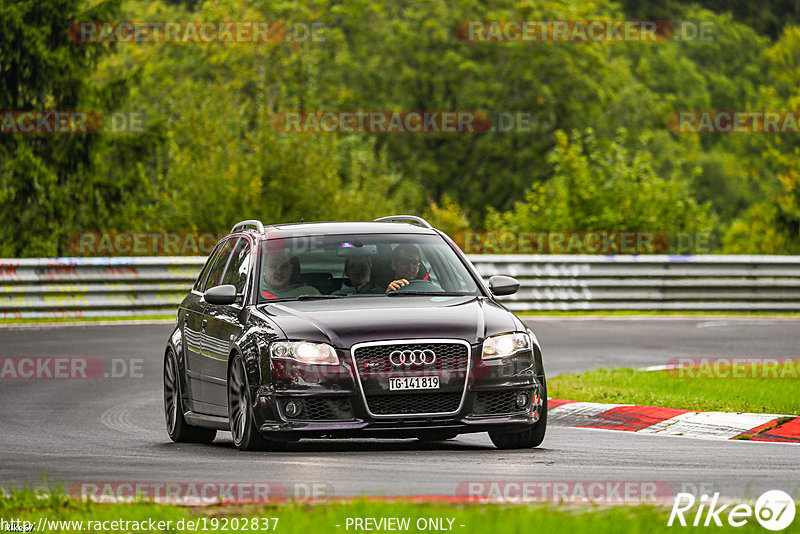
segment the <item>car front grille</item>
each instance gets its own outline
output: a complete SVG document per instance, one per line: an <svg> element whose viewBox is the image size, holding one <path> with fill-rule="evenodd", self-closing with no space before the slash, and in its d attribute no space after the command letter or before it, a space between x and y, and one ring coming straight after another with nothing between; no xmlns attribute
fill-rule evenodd
<svg viewBox="0 0 800 534"><path fill-rule="evenodd" d="M389 355L394 351L417 350L429 349L435 351L437 359L434 365L430 367L440 370L466 373L468 362L468 348L465 344L442 343L422 343L418 344L375 345L360 347L356 350L355 355L360 374L364 377L364 369L369 369L373 372L389 372L393 367L389 361ZM419 365L410 367L411 370L421 370L427 366Z"/></svg>
<svg viewBox="0 0 800 534"><path fill-rule="evenodd" d="M409 415L427 413L444 413L455 412L461 403L462 393L415 393L413 394L375 395L368 397L370 411L377 415Z"/></svg>
<svg viewBox="0 0 800 534"><path fill-rule="evenodd" d="M345 421L354 419L352 405L349 398L339 397L298 397L292 398L281 399L280 404L282 411L287 419L293 420L312 421ZM291 417L286 415L285 404L291 400L297 402L302 406L301 412L295 416Z"/></svg>
<svg viewBox="0 0 800 534"><path fill-rule="evenodd" d="M382 416L401 415L405 416L455 413L461 405L470 368L470 347L466 343L443 340L389 343L381 342L358 345L353 350L354 361L368 410L373 414ZM389 391L388 385L390 377L407 377L410 376L439 376L441 386L435 390ZM408 365L393 365L389 356L396 351L427 351L433 351L437 357L433 363L415 363Z"/></svg>
<svg viewBox="0 0 800 534"><path fill-rule="evenodd" d="M473 410L473 415L491 415L521 413L527 410L527 406L521 409L516 406L516 397L521 390L501 390L503 391L477 392Z"/></svg>

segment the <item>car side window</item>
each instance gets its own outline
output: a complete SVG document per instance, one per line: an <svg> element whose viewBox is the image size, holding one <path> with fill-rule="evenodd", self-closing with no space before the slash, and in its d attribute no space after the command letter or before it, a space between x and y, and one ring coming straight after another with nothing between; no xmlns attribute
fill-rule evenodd
<svg viewBox="0 0 800 534"><path fill-rule="evenodd" d="M238 241L232 251L232 258L222 278L221 284L230 284L235 286L237 294L243 293L246 283L248 274L249 262L247 261L251 248L248 238L242 237Z"/></svg>
<svg viewBox="0 0 800 534"><path fill-rule="evenodd" d="M231 258L231 254L236 240L232 239L228 239L220 249L209 270L208 275L202 285L201 291L205 291L220 284L221 277L226 265Z"/></svg>
<svg viewBox="0 0 800 534"><path fill-rule="evenodd" d="M198 276L192 290L194 290L202 292L206 280L211 267L217 258L218 257L218 253L221 247L218 243L211 252Z"/></svg>

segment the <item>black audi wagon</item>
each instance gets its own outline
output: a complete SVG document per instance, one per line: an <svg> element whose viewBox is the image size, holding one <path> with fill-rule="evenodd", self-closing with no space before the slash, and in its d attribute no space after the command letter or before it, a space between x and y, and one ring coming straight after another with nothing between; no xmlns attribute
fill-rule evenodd
<svg viewBox="0 0 800 534"><path fill-rule="evenodd" d="M520 285L511 277L494 275L485 282L452 239L417 216L388 216L371 222L332 222L265 225L256 220L241 221L214 248L192 288L179 307L176 327L168 339L164 357L164 401L167 431L174 442L212 442L218 430L230 430L235 446L242 450L283 450L289 442L307 438L413 438L444 441L463 433L487 432L497 448L536 448L544 439L547 415L546 385L540 346L533 332L495 297L515 293Z"/></svg>

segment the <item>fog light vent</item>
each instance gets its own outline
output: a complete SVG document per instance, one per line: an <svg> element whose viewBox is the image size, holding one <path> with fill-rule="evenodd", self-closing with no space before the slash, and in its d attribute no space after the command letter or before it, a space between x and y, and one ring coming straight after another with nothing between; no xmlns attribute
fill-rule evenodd
<svg viewBox="0 0 800 534"><path fill-rule="evenodd" d="M299 415L302 410L302 406L299 402L292 400L289 401L284 404L284 411L288 417L295 417Z"/></svg>

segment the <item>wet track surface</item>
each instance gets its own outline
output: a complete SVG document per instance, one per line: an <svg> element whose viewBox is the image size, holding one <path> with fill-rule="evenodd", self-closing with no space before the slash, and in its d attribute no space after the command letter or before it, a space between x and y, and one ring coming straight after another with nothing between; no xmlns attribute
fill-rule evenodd
<svg viewBox="0 0 800 534"><path fill-rule="evenodd" d="M768 489L783 489L800 499L800 447L796 445L714 441L551 426L540 449L498 452L485 434L464 435L452 441L427 443L410 440L301 441L285 452L240 453L234 449L228 433L221 432L212 446L173 444L165 433L162 407L161 354L172 324L65 327L0 328L0 357L92 357L103 361L107 373L113 360L141 359L141 371L123 378L101 377L91 380L0 380L0 486L42 485L44 477L56 484L121 481L162 482L221 481L282 483L292 496L315 484L329 496L455 494L463 482L498 480L533 481L614 481L667 482L675 491L700 486L730 497L755 496ZM587 319L547 318L526 320L534 329L544 349L546 370L550 376L602 366L642 366L663 364L677 356L800 356L800 321L783 319Z"/></svg>

